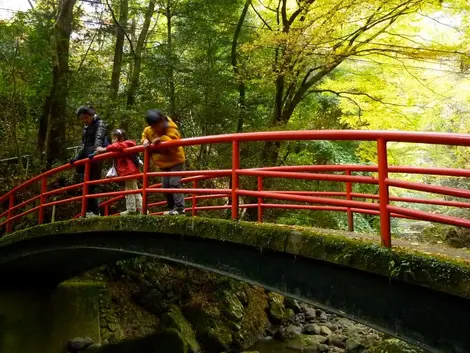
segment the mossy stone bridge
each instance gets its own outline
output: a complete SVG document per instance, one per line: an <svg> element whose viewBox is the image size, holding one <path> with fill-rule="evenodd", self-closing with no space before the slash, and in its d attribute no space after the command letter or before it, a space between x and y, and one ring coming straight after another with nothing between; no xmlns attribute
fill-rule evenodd
<svg viewBox="0 0 470 353"><path fill-rule="evenodd" d="M470 204L459 199L470 198L470 191L389 178L389 174L401 175L405 173L459 177L470 177L470 172L462 169L389 166L387 160L387 142L442 144L470 146L470 135L361 131L291 131L213 136L174 141L145 149L141 146L127 150L122 153L144 152L144 171L138 176L142 181L142 188L137 191L103 191L98 194L88 194L88 185L124 182L128 177L89 181L90 164L118 157L116 153L98 156L95 160L82 160L77 163L86 167L84 181L76 184L57 187L57 177L70 171L71 165L65 165L42 174L17 187L1 197L5 210L0 216L4 234L0 241L0 277L4 285L51 286L100 265L131 257L145 255L199 267L224 274L271 289L352 318L383 331L417 344L432 352L470 352L470 337L466 329L470 324L470 256L465 253L441 255L438 250L425 252L411 249L398 240L392 249L390 218L421 220L470 227L470 220L415 209L418 204L448 207L468 208ZM368 165L298 166L243 168L240 159L240 143L246 143L287 140L352 140L377 142L377 166ZM263 224L264 211L269 209L347 212L349 230L354 231L354 213L362 213L380 217L381 237L352 233L310 228ZM150 171L150 155L154 149L228 143L232 145L232 163L229 169L159 173ZM163 202L153 199L153 195L165 192L184 192L192 204L188 211L193 217L152 217L148 216L114 217L115 206L125 195L138 191L143 195L143 214L159 215ZM151 179L166 175L180 175L192 188L162 189L161 184L150 184ZM88 219L78 217L85 214L86 200L91 197L101 197L104 217ZM267 179L300 179L306 190L273 190ZM308 180L322 180L344 184L343 191L315 190ZM414 198L393 196L392 187L429 193L432 197ZM49 211L59 206L78 213L73 219L54 222L56 216ZM216 211L219 216L225 208L231 211L232 220L197 217L200 212ZM239 222L240 209L257 209L258 222ZM377 194L358 193L353 190L361 184L377 185ZM452 196L460 200L438 199L435 195ZM217 202L221 199L228 199L229 203Z"/></svg>

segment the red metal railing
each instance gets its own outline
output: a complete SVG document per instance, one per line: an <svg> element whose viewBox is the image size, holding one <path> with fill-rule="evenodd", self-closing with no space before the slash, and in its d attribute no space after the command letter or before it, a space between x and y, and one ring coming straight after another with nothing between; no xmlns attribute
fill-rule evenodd
<svg viewBox="0 0 470 353"><path fill-rule="evenodd" d="M143 214L147 214L148 208L163 206L165 202L149 203L149 195L157 193L182 193L191 195L185 199L191 202L191 207L187 209L195 217L199 211L231 210L232 219L238 219L241 209L257 208L258 223L263 221L265 209L303 210L346 212L349 232L354 230L354 213L380 216L381 239L384 246L391 247L391 217L436 222L470 228L470 220L396 206L394 202L464 208L470 208L470 202L456 200L426 199L390 196L390 187L469 199L470 191L466 190L393 179L388 174L411 174L462 177L470 177L470 171L462 169L389 166L387 159L387 142L398 142L470 146L470 135L454 134L377 131L342 131L296 131L251 133L200 137L168 142L160 145L146 148L139 146L128 149L123 153L144 152L144 166L142 174L95 181L89 181L91 160L85 159L77 162L73 165L64 165L37 176L1 196L0 201L8 209L0 214L0 225L6 233L12 232L14 223L33 213L37 213L37 224L44 224L45 209L59 205L81 202L81 213L77 216L85 216L87 198L106 198L101 204L105 216L110 215L110 207L128 194L143 193ZM337 140L376 141L378 166L364 165L323 165L241 168L240 159L240 144L248 142L283 141L290 140ZM228 143L232 144L232 160L231 169L170 172L150 172L151 151L169 147ZM265 180L270 178L344 183L344 191L307 191L265 190ZM48 182L54 177L79 165L85 165L84 182L48 191ZM90 195L87 188L91 185L113 183L125 180L138 177L142 183L141 190L105 192ZM193 187L178 189L163 189L160 184L150 184L151 178L171 175L183 177L183 183ZM201 181L230 177L231 188L200 188ZM353 192L356 184L372 184L378 186L378 195ZM256 190L244 189L240 182L240 176L252 177L258 181ZM199 206L197 201L226 198L231 204ZM57 197L75 190L81 190L81 195L50 201L51 197ZM95 157L94 162L116 158L118 153L108 153ZM15 204L17 196L23 192L34 193L28 199ZM240 196L252 197L257 203L240 203ZM361 176L354 173L375 173L377 176ZM284 203L269 203L265 200L276 200ZM39 184L39 191L33 189Z"/></svg>

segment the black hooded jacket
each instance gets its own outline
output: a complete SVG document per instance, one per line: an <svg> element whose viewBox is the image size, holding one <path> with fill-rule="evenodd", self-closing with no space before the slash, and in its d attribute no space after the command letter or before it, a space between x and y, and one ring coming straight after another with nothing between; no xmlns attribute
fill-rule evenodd
<svg viewBox="0 0 470 353"><path fill-rule="evenodd" d="M94 153L97 147L103 147L105 143L107 128L106 123L96 114L91 124L83 128L82 137L82 145L77 155L76 159L82 159L87 157L91 154Z"/></svg>

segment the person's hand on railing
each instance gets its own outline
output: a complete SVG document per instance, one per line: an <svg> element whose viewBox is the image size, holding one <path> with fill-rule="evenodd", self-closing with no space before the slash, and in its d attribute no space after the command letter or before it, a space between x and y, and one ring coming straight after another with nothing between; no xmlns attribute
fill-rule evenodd
<svg viewBox="0 0 470 353"><path fill-rule="evenodd" d="M153 141L152 139L152 144L156 145L160 143L161 142L161 138L159 136L157 139L156 137Z"/></svg>
<svg viewBox="0 0 470 353"><path fill-rule="evenodd" d="M69 165L72 165L78 160L75 158L71 158L73 159L70 159L69 163L71 164Z"/></svg>
<svg viewBox="0 0 470 353"><path fill-rule="evenodd" d="M105 147L97 147L95 153L96 154L104 153L108 151L107 150Z"/></svg>
<svg viewBox="0 0 470 353"><path fill-rule="evenodd" d="M97 153L96 151L88 155L88 157L91 161Z"/></svg>
<svg viewBox="0 0 470 353"><path fill-rule="evenodd" d="M149 146L150 145L150 141L146 139L145 139L143 143L143 145L145 148Z"/></svg>

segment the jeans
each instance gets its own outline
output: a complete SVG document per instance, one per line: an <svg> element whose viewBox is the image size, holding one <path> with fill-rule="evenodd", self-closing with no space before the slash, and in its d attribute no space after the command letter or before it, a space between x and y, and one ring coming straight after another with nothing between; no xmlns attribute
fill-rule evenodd
<svg viewBox="0 0 470 353"><path fill-rule="evenodd" d="M140 211L142 208L142 197L140 193L138 194L130 194L125 196L126 200L126 208L128 212L135 212L139 209ZM131 179L125 181L125 190L137 190L138 188L137 179Z"/></svg>
<svg viewBox="0 0 470 353"><path fill-rule="evenodd" d="M164 193L167 200L168 208L171 210L184 211L185 207L184 194ZM173 176L169 177L162 177L162 184L163 188L182 188L181 181L182 177L178 176ZM162 171L166 172L183 171L185 170L184 163L173 166L172 168L162 169Z"/></svg>

